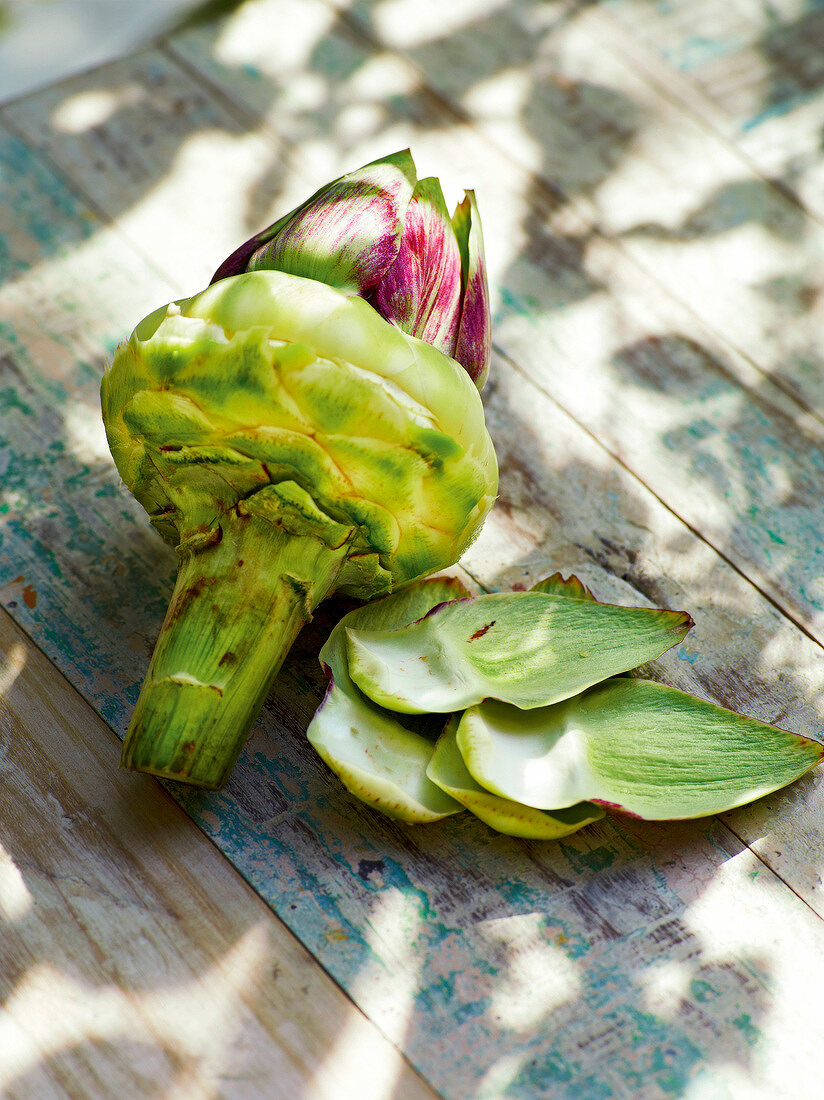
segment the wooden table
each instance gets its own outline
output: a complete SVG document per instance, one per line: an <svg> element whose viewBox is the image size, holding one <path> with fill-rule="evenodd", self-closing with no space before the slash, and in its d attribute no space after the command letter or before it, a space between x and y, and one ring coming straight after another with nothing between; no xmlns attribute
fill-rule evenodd
<svg viewBox="0 0 824 1100"><path fill-rule="evenodd" d="M398 826L356 804L314 756L303 735L322 690L316 650L336 617L332 604L299 641L226 789L214 795L170 788L118 768L118 750L170 592L174 561L116 475L99 421L97 389L106 357L149 308L199 290L231 248L338 173L405 145L452 190L475 185L482 209L496 313L493 377L483 396L502 471L500 500L462 567L487 589L572 570L605 599L691 610L697 627L655 670L659 679L820 739L824 676L824 307L824 11L804 0L547 2L487 0L251 0L215 22L187 28L128 57L14 102L0 110L0 812L0 1094L11 1097L534 1098L793 1098L819 1094L824 978L824 803L821 771L750 807L706 821L656 825L612 817L559 843L513 842L463 815L423 829Z"/></svg>

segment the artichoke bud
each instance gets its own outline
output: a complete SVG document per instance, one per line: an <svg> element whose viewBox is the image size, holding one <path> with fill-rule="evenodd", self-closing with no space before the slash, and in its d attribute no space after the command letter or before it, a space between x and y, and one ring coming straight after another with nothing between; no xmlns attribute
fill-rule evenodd
<svg viewBox="0 0 824 1100"><path fill-rule="evenodd" d="M396 154L341 179L236 253L220 270L223 276L195 297L162 307L144 319L117 352L101 386L102 408L110 447L122 477L181 560L176 587L124 745L124 764L212 788L224 783L292 641L322 598L334 591L368 600L455 562L479 530L497 490L497 468L477 387L451 355L467 325L455 305L466 299L462 272L474 270L471 205L465 234L454 235L435 181L415 182L411 156ZM427 250L432 266L410 260L420 240L436 237L449 243ZM385 289L385 310L395 310L403 323L388 318L368 302ZM449 281L450 311L436 306ZM403 271L409 272L410 292L403 297Z"/></svg>
<svg viewBox="0 0 824 1100"><path fill-rule="evenodd" d="M317 280L367 300L386 320L458 360L480 389L487 377L491 348L490 308L482 233L474 193L468 191L450 220L439 181L433 177L419 180L409 150L403 150L353 171L317 191L309 200L242 244L218 269L211 282L249 271L277 270Z"/></svg>

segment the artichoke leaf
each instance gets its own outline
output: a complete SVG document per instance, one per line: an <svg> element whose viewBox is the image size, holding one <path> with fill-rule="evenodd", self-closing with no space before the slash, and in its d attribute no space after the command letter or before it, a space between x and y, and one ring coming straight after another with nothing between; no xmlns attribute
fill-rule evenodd
<svg viewBox="0 0 824 1100"><path fill-rule="evenodd" d="M443 605L412 626L393 631L368 630L354 625L347 627L350 676L366 695L388 709L409 713L456 712L491 697L525 709L543 706L574 696L597 682L654 659L681 640L693 624L689 614L655 609L621 607L542 592L486 594Z"/></svg>
<svg viewBox="0 0 824 1100"><path fill-rule="evenodd" d="M688 819L719 813L747 803L791 783L821 761L823 749L817 742L743 716L650 680L614 678L572 699L526 713L502 702L489 701L465 711L455 738L469 772L479 784L506 798L545 809L573 806L585 800L648 820Z"/></svg>
<svg viewBox="0 0 824 1100"><path fill-rule="evenodd" d="M465 198L456 208L452 221L461 256L463 292L459 328L454 356L464 367L479 389L483 388L488 375L491 352L491 318L483 236L474 191L465 191Z"/></svg>
<svg viewBox="0 0 824 1100"><path fill-rule="evenodd" d="M466 590L456 578L435 578L416 582L384 598L354 609L336 625L320 652L319 659L330 678L327 693L308 728L307 738L324 761L357 798L383 813L411 824L430 822L460 811L463 807L427 777L426 769L433 755L434 742L415 730L406 728L397 714L388 713L363 695L349 677L346 654L346 625L356 625L368 629L395 628L412 622L442 602L466 596Z"/></svg>
<svg viewBox="0 0 824 1100"><path fill-rule="evenodd" d="M604 817L604 812L599 806L586 802L551 812L547 812L494 794L476 782L468 770L459 750L456 737L460 716L452 714L437 742L426 775L444 791L496 831L523 839L552 840L567 836L587 825Z"/></svg>
<svg viewBox="0 0 824 1100"><path fill-rule="evenodd" d="M599 602L590 589L586 587L580 579L572 573L567 579L558 571L538 582L530 588L530 592L542 592L574 599Z"/></svg>

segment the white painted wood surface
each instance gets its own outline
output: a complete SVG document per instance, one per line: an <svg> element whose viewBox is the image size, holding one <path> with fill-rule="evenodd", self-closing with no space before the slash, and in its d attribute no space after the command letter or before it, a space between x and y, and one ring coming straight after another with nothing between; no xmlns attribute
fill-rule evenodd
<svg viewBox="0 0 824 1100"><path fill-rule="evenodd" d="M803 4L733 6L642 3L465 3L254 0L226 17L1 110L0 393L0 594L7 609L113 728L122 735L167 598L173 563L114 474L97 421L96 392L103 358L152 305L198 290L230 248L337 173L407 144L423 170L479 192L495 299L497 352L484 403L502 467L501 499L463 565L481 585L500 588L557 570L575 571L603 597L689 610L698 624L681 648L655 664L654 676L810 736L822 736L824 609L824 409L819 346L822 232L815 188L823 157L810 138L824 98L815 58L824 34ZM314 655L335 613L330 607L297 646L225 793L176 797L278 917L227 872L215 888L260 912L265 935L284 935L281 918L317 960L307 967L335 1005L330 975L443 1097L793 1097L817 1091L821 996L823 805L820 774L722 820L654 826L612 818L558 845L516 844L459 818L414 832L360 811L315 760L301 737L323 686ZM89 1006L70 980L79 966L122 1005L135 991L112 971L119 947L106 917L98 957L61 955L49 977L83 1020ZM246 1067L276 1064L283 1007L269 988L252 1009L225 1009L238 1029L263 1037ZM102 814L125 782L99 720L82 737L94 758ZM196 984L219 948L197 925L177 951ZM298 1021L302 1067L309 1072L331 1010L321 1008ZM374 1032L350 1005L360 1031L340 1044L365 1082ZM26 1073L61 1094L60 1066L32 1040ZM374 1096L404 1097L423 1087L396 1059ZM163 868L217 858L203 837L172 845ZM210 1080L208 1057L181 1032L172 1042ZM154 1005L158 974L142 975L141 1004ZM24 836L6 872L26 880ZM159 1062L135 1094L150 1095L167 1070ZM23 1027L15 999L5 1002L9 1027ZM41 934L22 926L21 958ZM222 1095L244 1095L245 1084L221 1080ZM87 852L91 867L107 862L99 844ZM15 778L31 766L15 757Z"/></svg>

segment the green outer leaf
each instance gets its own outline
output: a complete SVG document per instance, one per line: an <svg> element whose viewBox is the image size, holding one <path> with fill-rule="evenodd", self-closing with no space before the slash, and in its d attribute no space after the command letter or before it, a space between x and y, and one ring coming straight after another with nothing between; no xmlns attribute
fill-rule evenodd
<svg viewBox="0 0 824 1100"><path fill-rule="evenodd" d="M436 578L414 583L389 596L353 610L335 626L318 657L330 677L329 688L308 729L307 736L316 751L355 796L385 814L412 824L437 820L462 809L460 805L427 777L426 768L433 754L433 742L402 725L398 716L387 712L364 697L348 676L345 651L346 623L372 627L396 627L410 623L441 602L463 597L467 590L456 578Z"/></svg>
<svg viewBox="0 0 824 1100"><path fill-rule="evenodd" d="M571 834L588 824L603 818L604 812L600 807L586 802L550 813L504 798L485 789L474 780L466 767L458 747L456 736L460 715L452 715L449 720L435 747L435 751L427 768L427 777L493 829L505 834L525 839L557 839Z"/></svg>
<svg viewBox="0 0 824 1100"><path fill-rule="evenodd" d="M560 572L555 572L550 576L538 582L530 588L530 592L540 592L562 596L567 598L598 602L593 594L574 574L565 579Z"/></svg>
<svg viewBox="0 0 824 1100"><path fill-rule="evenodd" d="M483 407L477 389L457 363L428 344L387 323L367 302L321 283L278 271L250 272L211 286L193 298L179 304L184 317L201 318L233 331L264 328L274 337L308 345L320 356L332 360L343 358L394 383L428 411L441 428L470 451L486 450Z"/></svg>
<svg viewBox="0 0 824 1100"><path fill-rule="evenodd" d="M565 702L526 713L503 703L489 701L466 711L458 729L457 742L468 769L477 782L500 795L540 808L557 808L588 800L649 820L701 817L737 807L787 785L821 761L823 750L818 743L724 709L664 685L647 680L615 678Z"/></svg>
<svg viewBox="0 0 824 1100"><path fill-rule="evenodd" d="M563 700L604 679L655 658L681 640L693 623L687 613L622 607L543 593L516 592L481 596L454 602L434 610L418 623L395 632L347 629L350 675L365 694L386 708L409 713L450 712L464 709L491 697L528 709Z"/></svg>

